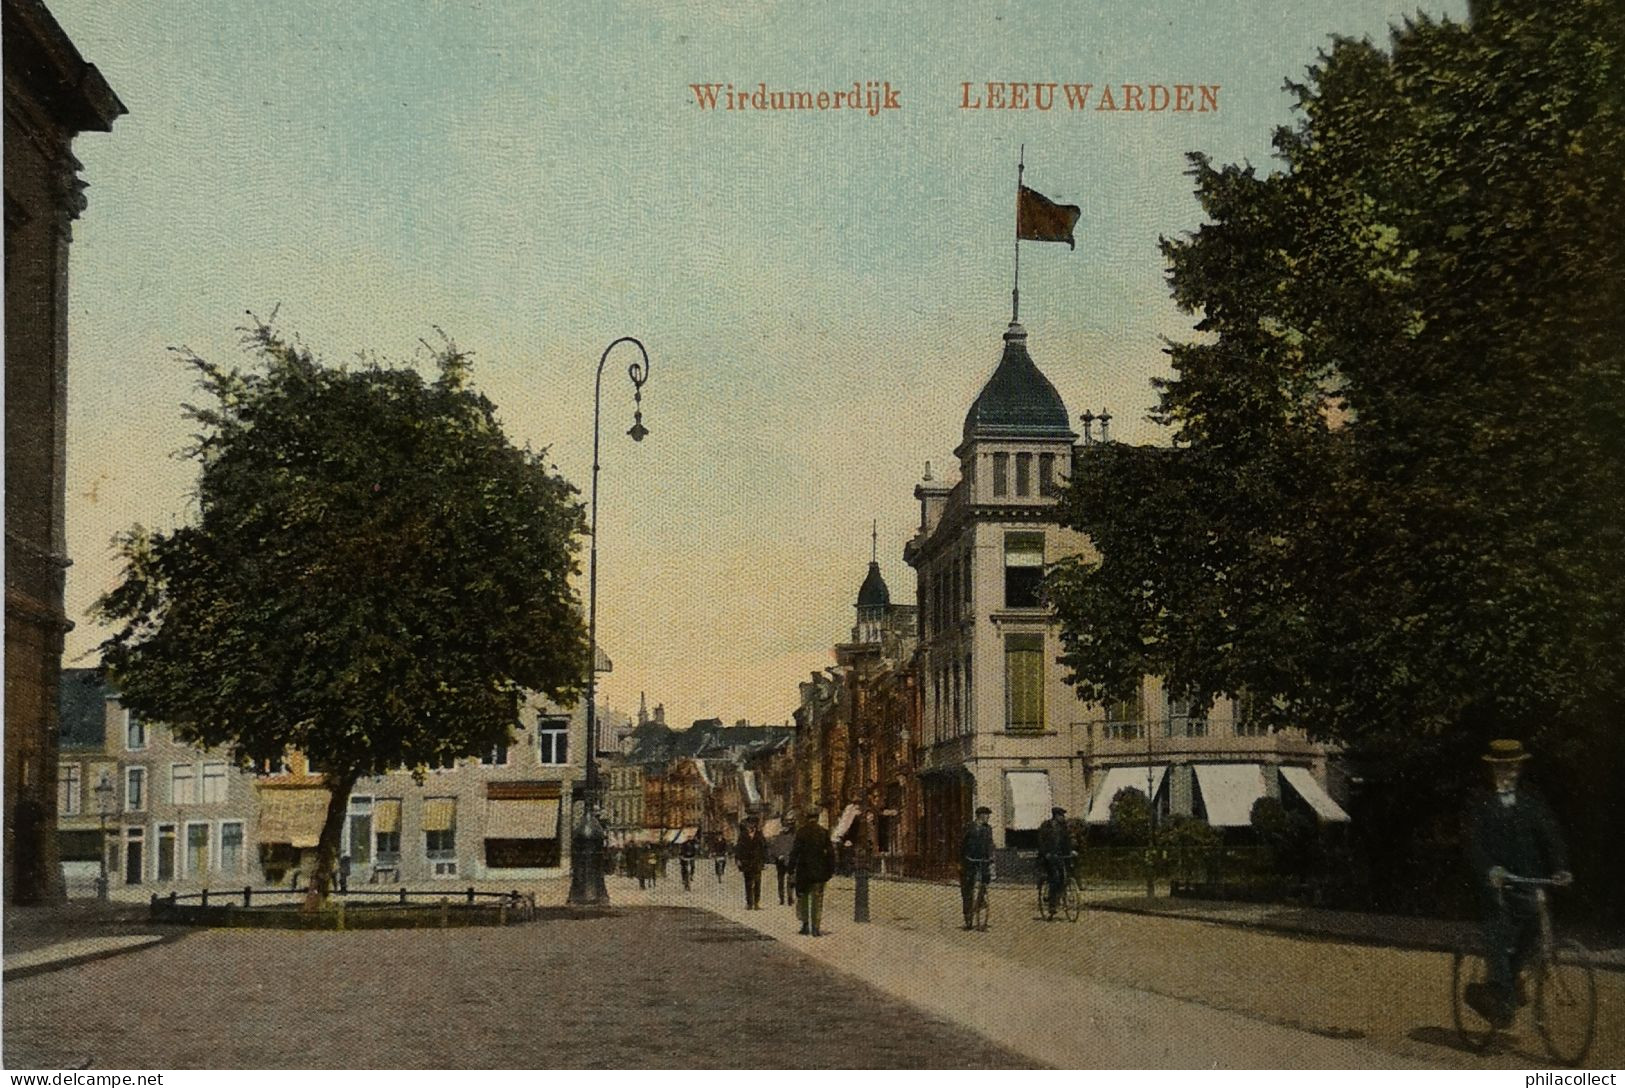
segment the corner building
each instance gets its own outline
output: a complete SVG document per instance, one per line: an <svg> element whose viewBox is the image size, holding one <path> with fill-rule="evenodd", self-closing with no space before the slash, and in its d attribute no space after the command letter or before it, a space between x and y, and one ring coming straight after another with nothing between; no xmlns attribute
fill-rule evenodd
<svg viewBox="0 0 1625 1088"><path fill-rule="evenodd" d="M1065 404L1028 353L1026 330L1013 322L1003 336L1003 354L996 369L967 414L957 456L960 479L952 486L927 478L914 490L922 511L919 529L905 547L905 560L916 570L920 638L917 662L923 753L918 765L924 814L920 842L929 858L951 861L960 831L979 803L993 807L996 843L1004 849L1030 848L1053 803L1082 813L1088 794L1080 751L1086 711L1054 662L1060 654L1059 622L1039 600L1045 566L1089 549L1087 538L1056 523L1054 507L1061 483L1070 475L1075 440Z"/></svg>
<svg viewBox="0 0 1625 1088"><path fill-rule="evenodd" d="M920 847L928 867L952 867L961 831L979 803L992 807L996 845L1005 851L1031 851L1053 804L1064 806L1072 818L1103 825L1117 790L1131 786L1149 794L1158 813L1196 816L1219 828L1248 827L1252 802L1267 795L1303 808L1324 823L1349 819L1326 791L1327 751L1297 728L1273 734L1255 726L1232 698L1201 708L1148 676L1131 699L1104 708L1083 702L1065 680L1058 620L1040 600L1045 569L1068 556L1094 556L1088 537L1057 524L1055 504L1078 451L1063 400L1029 355L1025 329L1011 323L997 368L967 413L957 456L961 478L951 486L928 477L915 488L922 519L903 556L917 573L920 642L915 662L919 712Z"/></svg>

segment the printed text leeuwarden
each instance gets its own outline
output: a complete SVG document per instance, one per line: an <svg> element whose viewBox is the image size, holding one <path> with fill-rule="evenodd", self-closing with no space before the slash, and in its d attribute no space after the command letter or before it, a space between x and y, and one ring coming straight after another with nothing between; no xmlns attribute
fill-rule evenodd
<svg viewBox="0 0 1625 1088"><path fill-rule="evenodd" d="M961 83L960 110L996 109L1048 111L1062 109L1071 111L1213 113L1219 110L1220 85L1174 83L1129 83L1097 85L1090 83L1026 82L987 81L979 83L967 81Z"/></svg>
<svg viewBox="0 0 1625 1088"><path fill-rule="evenodd" d="M754 88L738 89L731 83L699 83L688 85L697 105L704 111L846 111L875 117L883 110L901 109L899 90L883 79L856 82L837 90L769 89L765 82L759 82Z"/></svg>

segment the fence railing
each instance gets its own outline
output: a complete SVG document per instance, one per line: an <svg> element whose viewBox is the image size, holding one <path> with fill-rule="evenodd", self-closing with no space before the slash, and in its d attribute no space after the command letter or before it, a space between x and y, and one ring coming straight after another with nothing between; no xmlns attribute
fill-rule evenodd
<svg viewBox="0 0 1625 1088"><path fill-rule="evenodd" d="M374 915L403 908L431 909L439 906L443 917L455 902L461 912L473 908L476 913L495 915L496 924L533 920L536 916L535 893L483 891L470 887L455 894L448 889L416 890L401 888L388 890L358 889L331 892L326 898L325 910L340 914ZM308 890L297 891L279 887L255 888L248 886L235 890L204 889L194 892L151 895L150 916L153 920L200 921L213 915L260 908L303 907L310 895Z"/></svg>

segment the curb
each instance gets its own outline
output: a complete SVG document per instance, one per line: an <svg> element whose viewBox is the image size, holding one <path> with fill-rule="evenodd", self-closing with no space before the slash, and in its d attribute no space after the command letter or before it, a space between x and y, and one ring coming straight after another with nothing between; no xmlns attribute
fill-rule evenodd
<svg viewBox="0 0 1625 1088"><path fill-rule="evenodd" d="M0 973L0 981L9 982L48 973L151 948L177 940L185 936L185 932L162 935L141 935L150 938L141 942L110 947L18 966L5 966ZM47 950L54 946L48 945L41 950Z"/></svg>

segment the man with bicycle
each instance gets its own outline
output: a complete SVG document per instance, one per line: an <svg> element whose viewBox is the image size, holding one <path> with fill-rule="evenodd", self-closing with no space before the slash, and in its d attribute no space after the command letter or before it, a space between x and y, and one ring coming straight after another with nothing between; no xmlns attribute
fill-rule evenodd
<svg viewBox="0 0 1625 1088"><path fill-rule="evenodd" d="M1494 793L1480 801L1472 811L1468 834L1470 865L1482 899L1484 946L1488 978L1486 984L1469 984L1463 994L1466 1003L1498 1029L1510 1025L1516 1005L1525 1004L1519 973L1538 936L1538 909L1527 889L1508 885L1508 877L1549 877L1561 887L1572 882L1565 849L1552 813L1538 797L1517 788L1523 762L1531 757L1518 740L1493 740L1483 758L1492 776Z"/></svg>
<svg viewBox="0 0 1625 1088"><path fill-rule="evenodd" d="M1040 827L1038 838L1038 862L1048 885L1048 917L1053 919L1060 905L1066 883L1070 877L1070 865L1074 855L1070 831L1066 819L1066 809L1057 805L1052 810L1051 818Z"/></svg>
<svg viewBox="0 0 1625 1088"><path fill-rule="evenodd" d="M971 930L974 926L976 887L979 881L984 896L991 877L992 852L994 847L993 835L989 820L993 809L983 804L975 810L976 819L966 828L962 841L960 879L965 930Z"/></svg>

